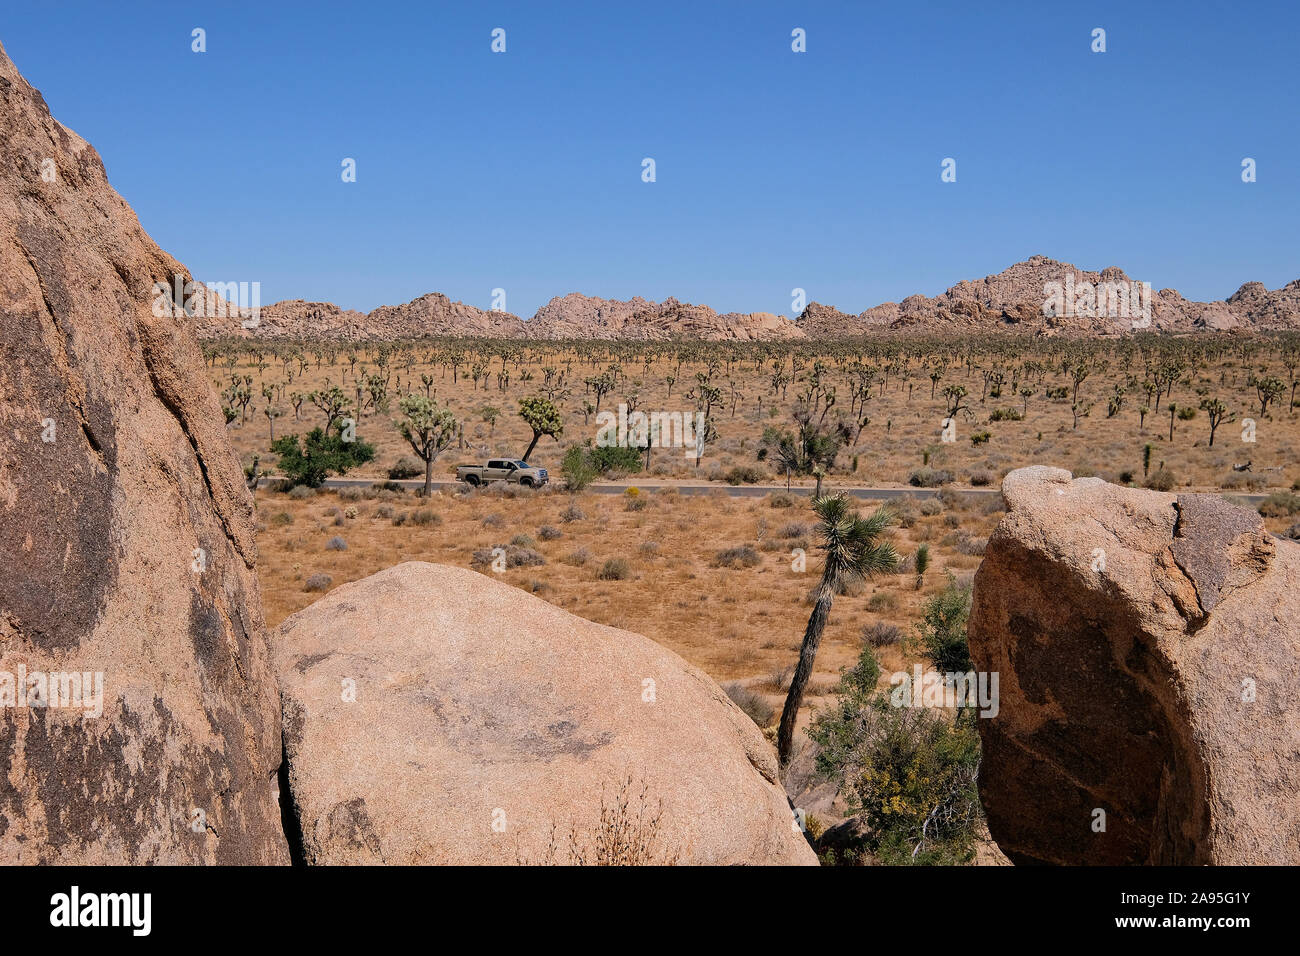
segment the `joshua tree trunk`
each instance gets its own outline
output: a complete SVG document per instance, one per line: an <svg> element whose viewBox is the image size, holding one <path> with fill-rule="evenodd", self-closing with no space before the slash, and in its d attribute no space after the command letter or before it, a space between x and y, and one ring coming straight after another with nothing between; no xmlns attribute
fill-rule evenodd
<svg viewBox="0 0 1300 956"><path fill-rule="evenodd" d="M523 461L527 462L533 451L541 436L539 432L534 432L532 440L525 453L522 457Z"/></svg>
<svg viewBox="0 0 1300 956"><path fill-rule="evenodd" d="M432 485L432 472L433 456L431 455L425 458L425 474L423 495L427 501L431 497Z"/></svg>
<svg viewBox="0 0 1300 956"><path fill-rule="evenodd" d="M807 625L800 650L800 654L783 709L778 732L778 761L783 769L788 763L791 755L796 719L804 697L831 608L834 589L828 581L822 581L818 588L815 604Z"/></svg>

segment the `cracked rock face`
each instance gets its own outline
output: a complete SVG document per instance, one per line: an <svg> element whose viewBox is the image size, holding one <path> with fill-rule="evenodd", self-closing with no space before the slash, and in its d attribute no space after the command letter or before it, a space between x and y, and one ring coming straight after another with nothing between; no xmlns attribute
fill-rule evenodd
<svg viewBox="0 0 1300 956"><path fill-rule="evenodd" d="M755 725L709 677L646 637L584 620L523 592L470 570L410 561L338 589L282 623L276 643L285 714L285 750L296 825L289 828L306 862L324 864L457 864L571 863L571 839L588 862L600 855L602 803L608 820L660 817L648 850L631 862L723 864L816 864L815 856L798 830L776 775L775 753Z"/></svg>
<svg viewBox="0 0 1300 956"><path fill-rule="evenodd" d="M272 779L279 757L279 713L255 573L250 499L228 445L192 332L175 319L152 316L153 284L188 272L151 242L126 203L109 187L100 158L86 142L52 118L40 93L28 85L0 50L0 863L268 863L288 861Z"/></svg>
<svg viewBox="0 0 1300 956"><path fill-rule="evenodd" d="M1008 512L989 542L977 576L968 636L977 669L1000 672L1000 713L979 723L984 749L980 788L994 840L1017 863L1098 864L1295 864L1300 862L1300 546L1268 536L1258 515L1210 495L1177 495L1122 488L1054 468L1034 467L1009 473L1003 486Z"/></svg>

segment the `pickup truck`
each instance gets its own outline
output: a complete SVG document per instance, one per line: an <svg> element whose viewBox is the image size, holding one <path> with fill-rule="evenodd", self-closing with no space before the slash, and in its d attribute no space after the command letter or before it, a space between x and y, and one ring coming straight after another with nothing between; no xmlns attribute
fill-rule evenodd
<svg viewBox="0 0 1300 956"><path fill-rule="evenodd" d="M533 467L523 460L500 459L490 459L484 464L459 465L456 469L456 478L472 486L476 486L499 480L516 483L528 487L541 487L548 483L548 473L546 469Z"/></svg>

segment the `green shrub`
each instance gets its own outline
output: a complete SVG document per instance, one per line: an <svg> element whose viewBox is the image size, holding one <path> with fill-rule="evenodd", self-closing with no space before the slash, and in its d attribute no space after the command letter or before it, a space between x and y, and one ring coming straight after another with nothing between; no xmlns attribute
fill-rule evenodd
<svg viewBox="0 0 1300 956"><path fill-rule="evenodd" d="M925 603L921 622L917 625L920 641L920 651L935 670L942 672L967 672L973 668L967 643L966 626L971 604L972 588L958 584L950 574L947 586L942 592Z"/></svg>
<svg viewBox="0 0 1300 956"><path fill-rule="evenodd" d="M566 488L571 491L581 491L597 477L597 471L591 463L587 454L587 449L579 445L572 445L566 450L561 463L561 472L564 478Z"/></svg>
<svg viewBox="0 0 1300 956"><path fill-rule="evenodd" d="M640 449L614 445L616 446L597 446L586 449L590 463L597 473L607 477L613 473L636 473L642 470L642 453Z"/></svg>
<svg viewBox="0 0 1300 956"><path fill-rule="evenodd" d="M982 816L976 785L980 753L974 710L960 710L955 722L942 711L891 706L888 694L876 690L880 669L870 648L865 647L856 665L842 675L837 703L817 713L807 733L817 745L815 761L818 775L839 785L852 815L864 822L862 848L884 864L952 864L969 862L974 856L974 841ZM861 862L851 858L835 862Z"/></svg>
<svg viewBox="0 0 1300 956"><path fill-rule="evenodd" d="M307 433L305 441L300 445L298 434L283 436L272 443L271 450L279 456L278 465L290 487L301 485L318 488L330 474L342 475L352 468L370 461L375 457L375 447L359 439L348 442L338 435L327 435L318 427Z"/></svg>

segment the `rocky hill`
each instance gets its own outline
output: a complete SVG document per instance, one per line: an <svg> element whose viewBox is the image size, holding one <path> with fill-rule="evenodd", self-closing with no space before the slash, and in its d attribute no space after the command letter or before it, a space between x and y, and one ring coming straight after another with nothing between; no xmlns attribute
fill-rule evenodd
<svg viewBox="0 0 1300 956"><path fill-rule="evenodd" d="M1300 330L1300 279L1272 292L1259 282L1248 282L1226 300L1210 302L1189 301L1172 289L1153 290L1114 266L1095 273L1044 256L1034 256L995 275L960 282L935 297L912 295L899 302L885 302L855 315L812 301L795 321L770 313L718 313L708 306L683 303L672 297L658 303L637 296L625 301L573 294L553 298L528 321L506 312L481 310L434 292L400 306L383 306L365 314L329 304L291 300L263 307L258 327L245 330L238 315L195 318L200 337L313 338L358 341L453 335L540 340L723 341L771 341L848 338L903 332L974 334L1003 331L1043 335L1119 335L1142 330L1175 333Z"/></svg>

